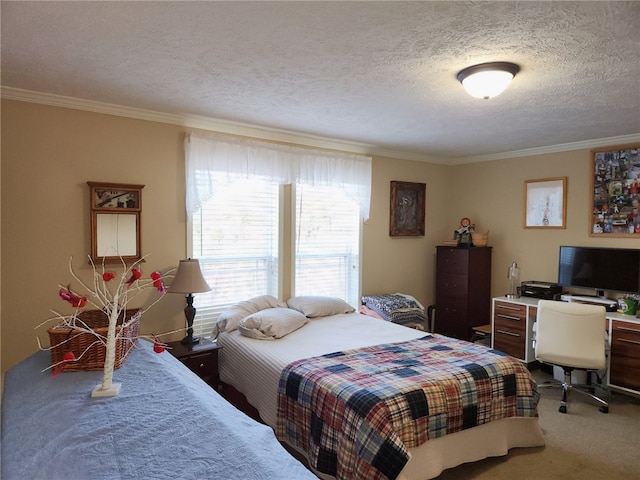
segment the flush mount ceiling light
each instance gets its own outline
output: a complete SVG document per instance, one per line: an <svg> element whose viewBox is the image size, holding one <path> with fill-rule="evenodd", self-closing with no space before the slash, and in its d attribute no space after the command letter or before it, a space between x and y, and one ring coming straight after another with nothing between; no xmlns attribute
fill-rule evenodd
<svg viewBox="0 0 640 480"><path fill-rule="evenodd" d="M503 92L508 86L520 69L518 65L506 62L492 62L471 66L464 69L458 73L457 78L462 84L467 92L473 97L485 99L493 98Z"/></svg>

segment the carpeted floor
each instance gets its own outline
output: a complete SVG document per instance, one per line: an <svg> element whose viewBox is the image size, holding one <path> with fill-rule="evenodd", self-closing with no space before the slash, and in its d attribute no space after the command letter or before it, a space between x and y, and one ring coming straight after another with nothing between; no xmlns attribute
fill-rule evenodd
<svg viewBox="0 0 640 480"><path fill-rule="evenodd" d="M437 480L464 480L468 479L489 480L640 480L640 399L613 393L608 414L603 414L586 397L576 396L569 404L567 414L558 413L561 390L545 388L540 390L541 398L539 405L540 424L547 443L544 447L512 449L507 456L491 458L447 470L439 476ZM552 376L536 370L534 374L539 383L552 379Z"/></svg>

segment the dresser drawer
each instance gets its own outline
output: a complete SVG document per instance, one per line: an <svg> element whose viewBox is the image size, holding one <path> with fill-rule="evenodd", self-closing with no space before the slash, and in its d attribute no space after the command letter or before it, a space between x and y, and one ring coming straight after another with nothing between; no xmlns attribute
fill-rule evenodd
<svg viewBox="0 0 640 480"><path fill-rule="evenodd" d="M449 248L439 247L436 263L436 267L437 271L446 272L449 274L461 274L466 275L469 271L469 258L470 254L469 250L455 247Z"/></svg>
<svg viewBox="0 0 640 480"><path fill-rule="evenodd" d="M467 297L467 294L469 279L467 275L450 274L443 274L439 276L437 284L437 290L436 294L438 298L447 297Z"/></svg>

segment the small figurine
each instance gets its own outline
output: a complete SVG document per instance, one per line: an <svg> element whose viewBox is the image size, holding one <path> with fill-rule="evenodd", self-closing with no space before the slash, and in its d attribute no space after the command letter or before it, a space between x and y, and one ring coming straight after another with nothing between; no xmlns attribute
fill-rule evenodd
<svg viewBox="0 0 640 480"><path fill-rule="evenodd" d="M458 241L458 243L470 244L472 241L471 234L474 230L474 226L469 218L465 217L460 220L461 227L454 231L454 239Z"/></svg>

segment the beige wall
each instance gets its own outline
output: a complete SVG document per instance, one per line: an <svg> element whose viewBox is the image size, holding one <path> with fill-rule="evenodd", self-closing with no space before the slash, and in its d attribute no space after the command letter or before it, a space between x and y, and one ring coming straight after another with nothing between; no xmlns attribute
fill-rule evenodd
<svg viewBox="0 0 640 480"><path fill-rule="evenodd" d="M563 245L577 245L640 248L640 237L620 238L598 238L589 236L591 182L590 177L592 159L590 149L457 166L452 167L452 180L451 187L456 193L450 207L459 215L463 214L471 218L479 230L490 230L489 243L493 248L492 273L492 291L494 296L505 295L509 289L507 270L512 261L518 261L521 280L557 281L558 246ZM567 229L523 229L524 180L567 177Z"/></svg>
<svg viewBox="0 0 640 480"><path fill-rule="evenodd" d="M51 316L50 309L64 310L65 304L58 298L58 285L69 283L68 260L72 255L77 272L86 276L91 274L86 260L89 249L88 181L143 184L142 251L148 255L146 270L173 268L186 254L186 220L184 210L184 158L182 146L184 127L22 102L2 100L1 249L1 372L37 350L36 335L48 342L46 328L34 328ZM464 165L450 166L374 157L371 217L363 229L363 294L402 292L414 295L426 305L433 303L435 246L451 236L461 217L468 215L480 230L490 230L489 243L494 247L492 285L493 295L502 295L509 289L505 271L513 259L521 266L521 279L556 281L557 247L562 244L640 247L639 239L605 239L588 237L589 177L591 159L589 150ZM568 176L568 217L566 230L534 230L522 228L523 180L559 176ZM426 183L426 236L394 238L388 236L390 183L391 179ZM179 295L169 295L144 315L142 333L161 333L184 327L184 299ZM166 340L181 338L180 333Z"/></svg>
<svg viewBox="0 0 640 480"><path fill-rule="evenodd" d="M68 259L73 256L75 269L87 279L91 272L87 262L90 245L89 234L88 181L95 181L143 184L142 243L144 254L150 254L144 268L165 270L175 266L186 254L186 220L184 210L184 158L182 144L185 128L165 124L22 102L3 100L2 105L1 294L2 298L1 341L2 372L37 350L36 334L47 344L48 336L45 327L35 328L38 324L51 317L50 308L66 312L66 306L58 296L58 286L72 280L68 271ZM373 165L373 192L371 218L363 229L363 293L401 291L412 294L427 304L432 301L433 248L442 236L436 226L445 223L445 215L435 208L447 191L444 187L447 168L419 162L375 158ZM427 236L418 238L389 238L389 180L419 181L427 183ZM179 295L169 295L145 314L142 324L143 333L161 333L184 327L184 298ZM182 338L179 333L166 340Z"/></svg>

